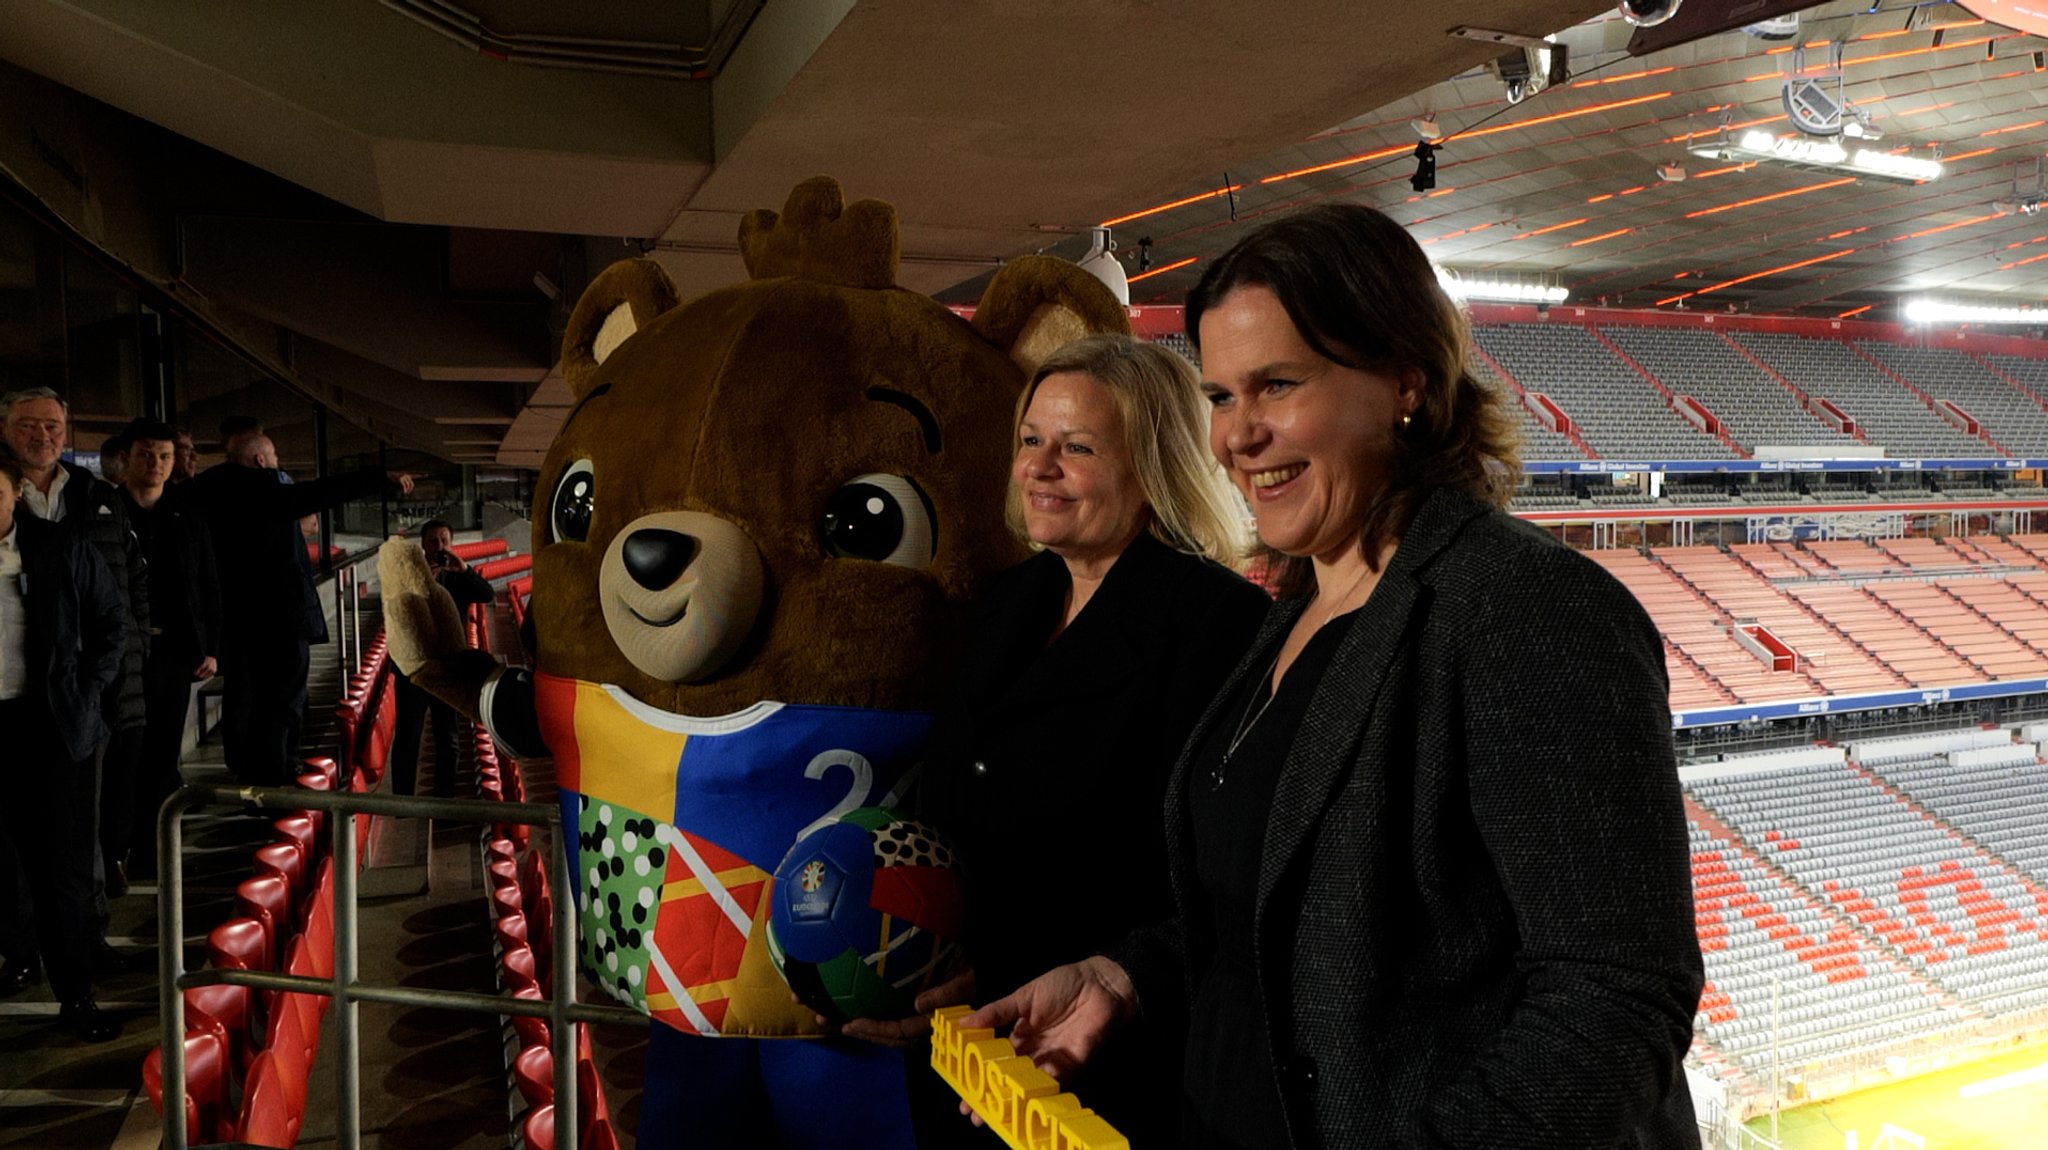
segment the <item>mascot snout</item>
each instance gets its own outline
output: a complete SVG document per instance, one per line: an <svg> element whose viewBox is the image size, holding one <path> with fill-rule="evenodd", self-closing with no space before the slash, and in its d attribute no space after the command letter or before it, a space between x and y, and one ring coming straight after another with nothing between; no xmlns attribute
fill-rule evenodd
<svg viewBox="0 0 2048 1150"><path fill-rule="evenodd" d="M741 529L721 517L701 512L666 512L642 516L617 534L606 553L600 578L600 594L607 627L620 652L641 672L668 682L697 682L715 675L744 643L758 616L763 596L763 565L758 549Z"/></svg>

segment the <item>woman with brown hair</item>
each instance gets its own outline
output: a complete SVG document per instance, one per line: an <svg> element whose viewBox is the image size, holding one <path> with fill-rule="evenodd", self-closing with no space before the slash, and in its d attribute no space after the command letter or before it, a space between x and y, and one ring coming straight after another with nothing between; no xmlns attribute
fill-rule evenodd
<svg viewBox="0 0 2048 1150"><path fill-rule="evenodd" d="M1340 204L1264 225L1211 266L1187 302L1187 328L1203 356L1212 450L1252 507L1282 595L1248 652L1196 727L1169 786L1166 834L1177 915L964 1018L962 1027L1013 1025L1018 1048L1063 1078L1086 1064L1115 1031L1186 1018L1185 1143L1205 1147L1693 1147L1698 1141L1681 1066L1701 981L1661 640L1634 598L1595 564L1499 510L1518 465L1501 402L1465 369L1466 324L1414 239L1379 211Z"/></svg>

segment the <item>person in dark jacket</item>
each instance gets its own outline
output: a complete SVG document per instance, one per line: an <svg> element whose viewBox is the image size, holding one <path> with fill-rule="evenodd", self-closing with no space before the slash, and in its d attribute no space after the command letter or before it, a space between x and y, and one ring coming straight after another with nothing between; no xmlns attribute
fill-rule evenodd
<svg viewBox="0 0 2048 1150"><path fill-rule="evenodd" d="M126 877L154 872L154 831L157 808L182 780L179 769L193 686L217 673L222 631L222 604L209 533L201 516L166 491L176 464L176 431L165 424L137 419L121 435L129 443L123 487L124 507L147 560L153 621L156 629L144 669L147 722L141 756L132 788L120 792L109 786L103 808L102 849L113 871Z"/></svg>
<svg viewBox="0 0 2048 1150"><path fill-rule="evenodd" d="M413 685L402 673L398 676L397 717L390 763L394 793L416 793L417 768L425 722L431 717L436 747L433 794L438 797L453 797L460 733L468 727L456 710ZM445 521L434 518L421 525L419 534L430 572L454 600L459 611L466 612L471 605L490 604L495 596L490 584L453 552L453 527Z"/></svg>
<svg viewBox="0 0 2048 1150"><path fill-rule="evenodd" d="M118 1035L119 1024L98 1009L90 980L100 932L92 900L96 810L94 754L108 732L99 700L119 671L128 624L121 594L105 563L80 535L16 512L27 474L11 454L0 450L0 732L5 732L7 754L0 757L0 784L8 796L0 805L0 827L34 905L34 928L6 941L10 951L0 972L0 994L17 991L47 971L64 1026L84 1041L101 1042ZM0 923L20 918L15 882L0 883Z"/></svg>
<svg viewBox="0 0 2048 1150"><path fill-rule="evenodd" d="M1120 1029L1186 1018L1188 1146L1693 1150L1700 1144L1682 1065L1703 975L1693 921L1688 849L1659 634L1632 596L1593 562L1498 510L1517 470L1511 424L1497 396L1466 370L1466 325L1416 241L1386 215L1358 205L1326 205L1264 225L1211 265L1186 303L1211 405L1210 446L1252 506L1282 599L1193 733L1169 789L1166 832L1177 914L960 1021L963 1027L1009 1025L1022 1053L1068 1077Z"/></svg>
<svg viewBox="0 0 2048 1150"><path fill-rule="evenodd" d="M208 469L179 487L179 497L204 517L213 545L225 612L219 670L227 678L222 723L223 750L230 773L244 785L283 785L294 755L309 666L309 641L325 634L321 604L305 564L305 547L297 525L298 518L379 494L389 481L405 492L411 491L411 475L365 470L291 484L281 482L278 470L226 462Z"/></svg>
<svg viewBox="0 0 2048 1150"><path fill-rule="evenodd" d="M4 437L28 477L19 510L82 535L101 556L123 594L128 636L119 673L101 701L111 734L94 774L103 797L108 789L124 792L130 785L147 720L142 676L151 625L146 565L117 488L82 467L61 460L68 441L68 405L50 388L30 388L0 399L5 421ZM95 865L95 901L102 924L108 917L107 894L110 883L116 896L125 891L125 879L102 858ZM99 957L103 965L122 966L121 956L109 951Z"/></svg>
<svg viewBox="0 0 2048 1150"><path fill-rule="evenodd" d="M1020 402L1011 490L1011 525L1042 552L998 577L981 599L949 701L936 718L925 756L925 813L960 854L969 893L963 946L973 973L922 998L921 1012L976 996L1004 995L1049 966L1080 959L1171 913L1161 815L1169 769L1188 732L1265 614L1267 595L1218 562L1241 552L1241 509L1203 446L1201 401L1192 367L1169 349L1120 336L1092 336L1056 350L1041 364ZM1178 1124L1179 1071L1176 1036L1150 1034L1092 1065L1083 1087L1088 1103L1140 1146L1171 1140ZM919 1101L921 1145L956 1140L965 1130L943 1098ZM925 1030L922 1018L903 1024L852 1023L845 1030L855 1037L913 1037ZM937 1081L920 1066L914 1099Z"/></svg>

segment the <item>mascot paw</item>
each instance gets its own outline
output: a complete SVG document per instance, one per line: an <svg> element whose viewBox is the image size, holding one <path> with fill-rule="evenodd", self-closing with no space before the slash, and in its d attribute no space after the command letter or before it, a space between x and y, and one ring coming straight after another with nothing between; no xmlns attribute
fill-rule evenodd
<svg viewBox="0 0 2048 1150"><path fill-rule="evenodd" d="M413 683L472 718L477 718L483 685L499 667L490 654L468 648L461 615L451 595L436 582L418 543L395 538L384 543L378 553L378 576L390 658Z"/></svg>

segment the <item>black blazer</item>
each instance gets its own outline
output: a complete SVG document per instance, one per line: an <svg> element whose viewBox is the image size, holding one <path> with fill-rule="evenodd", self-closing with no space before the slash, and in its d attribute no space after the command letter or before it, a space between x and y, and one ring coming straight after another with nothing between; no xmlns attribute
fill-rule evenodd
<svg viewBox="0 0 2048 1150"><path fill-rule="evenodd" d="M999 575L978 604L962 663L927 745L924 812L961 853L968 880L967 947L978 974L979 1001L989 1001L1055 966L1084 958L1171 914L1162 815L1169 770L1194 723L1249 642L1270 602L1262 591L1221 566L1174 550L1142 533L1114 564L1080 616L1048 647L1070 583L1064 560L1045 552ZM1160 1068L1177 1082L1180 1062L1170 1048ZM1106 1100L1082 1089L1091 1108Z"/></svg>
<svg viewBox="0 0 2048 1150"><path fill-rule="evenodd" d="M1289 1125L1272 1143L1299 1147L1696 1148L1699 1142L1682 1066L1703 974L1693 921L1686 828L1671 739L1664 660L1658 633L1629 592L1597 566L1543 533L1463 495L1437 493L1424 504L1317 688L1276 784L1258 882L1254 947L1275 1074ZM1168 843L1179 917L1165 928L1139 933L1111 953L1133 978L1147 1017L1185 1010L1193 976L1213 949L1186 823L1186 758L1168 793ZM1276 638L1303 610L1298 599L1275 604L1257 646ZM1249 658L1231 675L1231 685L1265 665ZM1211 707L1194 738L1225 720Z"/></svg>
<svg viewBox="0 0 2048 1150"><path fill-rule="evenodd" d="M102 695L120 674L130 619L122 589L86 534L25 515L16 515L15 527L22 566L21 589L26 617L24 657L30 691L42 694L68 754L75 762L90 760L109 729L101 706Z"/></svg>
<svg viewBox="0 0 2048 1150"><path fill-rule="evenodd" d="M221 654L222 602L211 538L203 517L172 490L167 490L153 507L143 508L124 490L123 501L128 519L148 541L145 548L156 637L150 659L168 658L180 664L195 664L202 658Z"/></svg>
<svg viewBox="0 0 2048 1150"><path fill-rule="evenodd" d="M387 480L384 471L366 469L293 484L282 483L277 470L252 468L229 462L212 467L177 488L177 495L205 517L213 546L222 597L227 607L224 631L228 656L241 644L321 638L325 634L321 602L314 588L297 519L356 500L378 496Z"/></svg>

